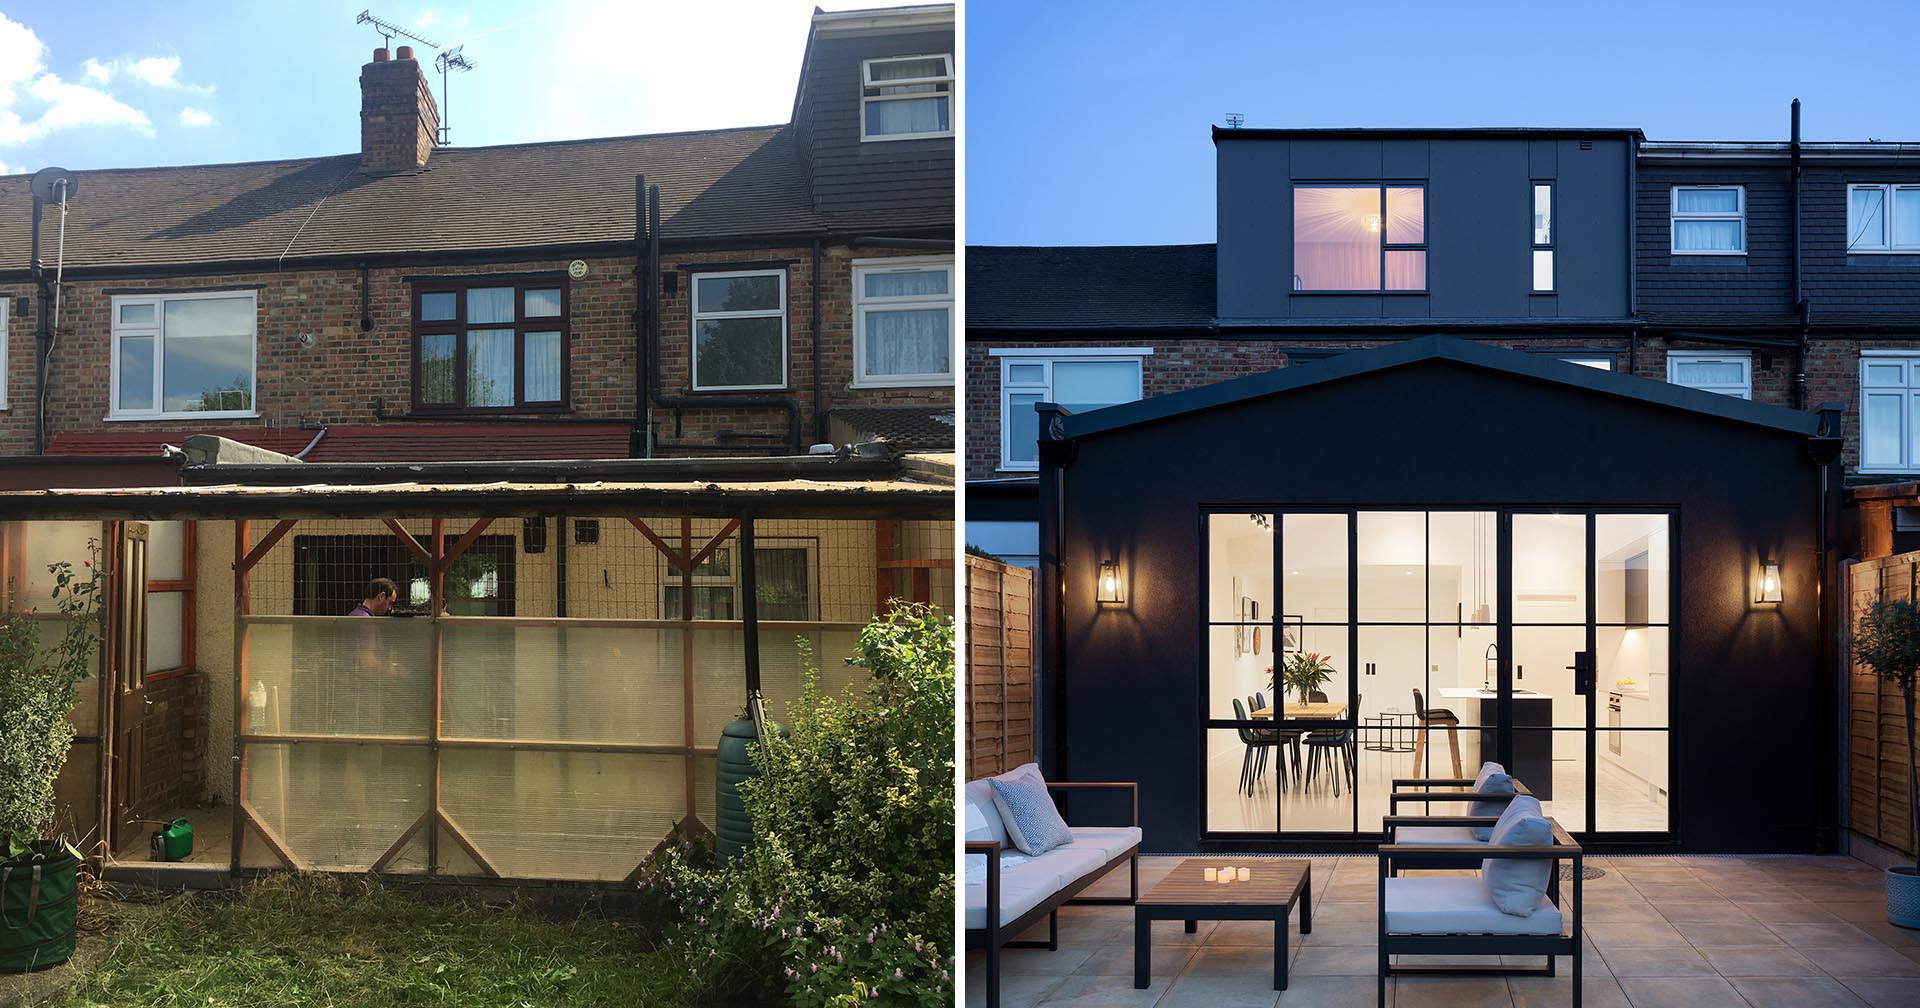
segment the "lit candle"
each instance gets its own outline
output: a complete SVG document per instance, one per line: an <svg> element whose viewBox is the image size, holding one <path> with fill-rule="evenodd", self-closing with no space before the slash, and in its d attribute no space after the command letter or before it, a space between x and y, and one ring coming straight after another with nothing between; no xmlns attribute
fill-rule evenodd
<svg viewBox="0 0 1920 1008"><path fill-rule="evenodd" d="M1217 881L1217 870L1213 867L1207 867L1203 869L1203 874L1205 881L1212 882Z"/></svg>
<svg viewBox="0 0 1920 1008"><path fill-rule="evenodd" d="M1239 867L1237 870L1237 881L1249 881L1251 876L1249 867Z"/></svg>
<svg viewBox="0 0 1920 1008"><path fill-rule="evenodd" d="M1222 868L1219 873L1219 882L1223 884L1230 883L1233 879L1233 873L1231 868Z"/></svg>

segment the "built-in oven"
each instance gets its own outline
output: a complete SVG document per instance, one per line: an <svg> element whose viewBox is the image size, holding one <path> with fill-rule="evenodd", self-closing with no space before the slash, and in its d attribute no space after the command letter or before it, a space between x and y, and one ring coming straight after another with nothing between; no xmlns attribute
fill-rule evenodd
<svg viewBox="0 0 1920 1008"><path fill-rule="evenodd" d="M1622 723L1622 693L1610 692L1608 696L1608 723L1607 744L1609 752L1617 756L1622 753L1622 734L1620 730Z"/></svg>

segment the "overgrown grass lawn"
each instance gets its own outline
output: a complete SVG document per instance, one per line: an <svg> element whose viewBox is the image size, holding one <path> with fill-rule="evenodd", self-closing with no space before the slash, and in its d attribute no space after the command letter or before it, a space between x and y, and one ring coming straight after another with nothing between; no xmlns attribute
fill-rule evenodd
<svg viewBox="0 0 1920 1008"><path fill-rule="evenodd" d="M654 951L632 923L590 915L555 920L521 906L501 906L460 899L428 900L370 880L274 876L228 894L178 896L120 925L111 952L54 1005L64 1008L95 1005L214 1008L413 1006L685 1005L696 1003L687 980L670 959Z"/></svg>

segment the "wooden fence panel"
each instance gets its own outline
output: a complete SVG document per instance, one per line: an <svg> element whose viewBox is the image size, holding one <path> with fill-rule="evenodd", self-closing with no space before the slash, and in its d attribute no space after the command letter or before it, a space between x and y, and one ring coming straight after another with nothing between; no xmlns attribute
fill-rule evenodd
<svg viewBox="0 0 1920 1008"><path fill-rule="evenodd" d="M967 556L967 614L968 622L965 697L968 779L995 775L1034 759L1033 606L1034 577L1032 571L973 556Z"/></svg>
<svg viewBox="0 0 1920 1008"><path fill-rule="evenodd" d="M1842 581L1849 614L1842 638L1848 657L1848 827L1855 832L1886 847L1911 855L1915 850L1908 799L1908 759L1903 701L1898 690L1884 685L1872 670L1851 660L1852 629L1876 600L1909 600L1920 594L1920 551L1855 563L1844 568Z"/></svg>

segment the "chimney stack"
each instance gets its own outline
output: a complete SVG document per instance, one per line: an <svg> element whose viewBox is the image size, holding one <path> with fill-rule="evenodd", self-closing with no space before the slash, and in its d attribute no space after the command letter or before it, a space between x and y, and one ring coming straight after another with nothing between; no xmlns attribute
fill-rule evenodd
<svg viewBox="0 0 1920 1008"><path fill-rule="evenodd" d="M401 46L391 60L385 48L375 49L372 62L363 65L360 77L362 141L361 170L367 174L382 175L416 171L424 168L435 145L440 118L427 81L414 57L411 46Z"/></svg>

